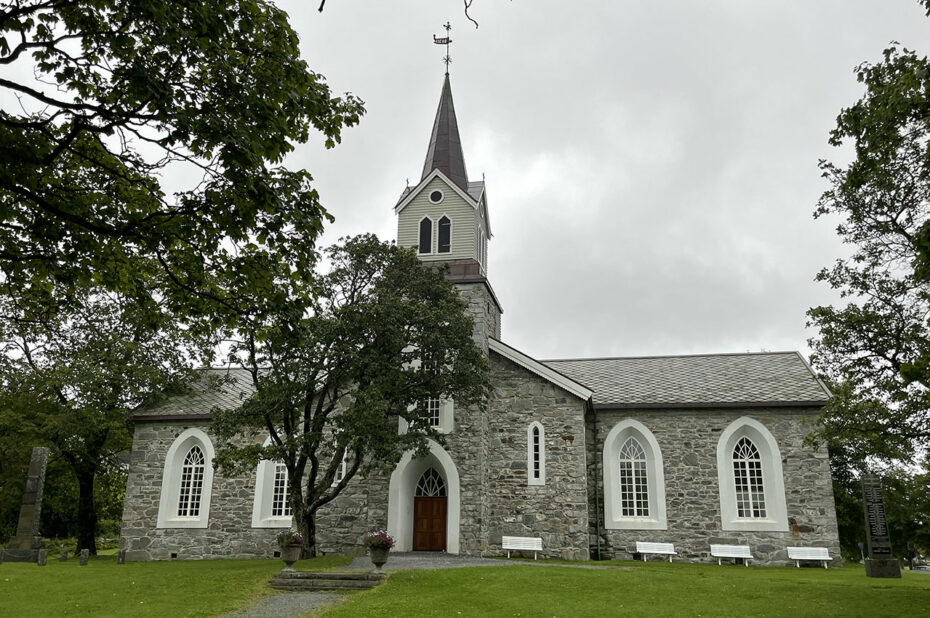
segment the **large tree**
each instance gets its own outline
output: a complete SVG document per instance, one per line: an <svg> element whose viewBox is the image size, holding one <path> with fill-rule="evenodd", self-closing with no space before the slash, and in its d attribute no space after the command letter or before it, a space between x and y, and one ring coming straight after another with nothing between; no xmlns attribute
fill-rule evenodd
<svg viewBox="0 0 930 618"><path fill-rule="evenodd" d="M282 461L288 469L288 501L299 528L307 540L307 554L316 555L316 512L338 495L358 473L393 467L407 450L426 451L428 438L444 440L428 422L428 400L454 400L458 409L484 404L489 388L487 360L473 339L473 323L455 289L442 273L423 265L412 252L368 235L345 240L326 251L331 270L316 277L311 291L297 287L271 311L255 314L240 323L230 355L231 362L247 370L255 393L237 409L214 412L213 427L221 439L216 460L221 468L250 471L262 459ZM250 446L241 442L243 436L252 437ZM400 433L401 418L407 429ZM345 473L337 477L345 461Z"/></svg>
<svg viewBox="0 0 930 618"><path fill-rule="evenodd" d="M306 170L287 170L280 164L295 142L307 142L311 130L320 131L328 147L339 141L342 127L356 123L364 108L356 97L334 97L321 76L311 71L299 54L298 39L284 12L267 0L13 0L0 5L0 215L0 261L6 278L23 285L91 283L122 292L133 281L139 261L156 260L172 282L164 292L186 310L197 312L200 299L236 310L239 292L261 278L262 262L276 263L286 254L294 277L312 271L314 242L326 216ZM244 283L239 289L212 285L214 275L238 277ZM170 196L163 185L163 178L195 180Z"/></svg>
<svg viewBox="0 0 930 618"><path fill-rule="evenodd" d="M0 347L0 434L46 443L69 465L77 484L77 548L96 552L97 510L95 506L95 483L99 471L130 445L129 414L136 406L183 390L193 376L192 365L212 354L212 342L191 340L191 331L180 327L171 316L150 305L151 295L139 299L98 288L70 288L66 294L54 288L0 295Z"/></svg>
<svg viewBox="0 0 930 618"><path fill-rule="evenodd" d="M834 414L848 413L842 429L855 439L879 436L885 447L904 452L930 447L930 218L930 60L893 44L879 62L861 64L856 74L866 90L861 99L840 113L829 142L836 147L852 145L855 157L848 165L821 162L822 173L831 185L820 200L815 216L836 215L841 219L836 232L851 248L851 255L817 275L840 292L846 305L816 307L809 311L810 323L820 331L812 341L814 365L837 383L845 384L847 400L856 402L854 406L835 405Z"/></svg>

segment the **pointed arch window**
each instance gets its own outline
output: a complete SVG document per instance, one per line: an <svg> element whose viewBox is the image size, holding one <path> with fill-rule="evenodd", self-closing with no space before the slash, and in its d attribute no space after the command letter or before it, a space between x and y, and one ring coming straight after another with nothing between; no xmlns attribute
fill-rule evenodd
<svg viewBox="0 0 930 618"><path fill-rule="evenodd" d="M430 468L423 473L418 482L416 488L415 497L446 497L447 494L445 481L439 473L434 468Z"/></svg>
<svg viewBox="0 0 930 618"><path fill-rule="evenodd" d="M747 417L741 417L730 424L722 433L717 446L718 483L720 494L720 509L722 530L771 531L788 531L787 505L785 499L784 479L780 451L777 441L768 429L757 420Z"/></svg>
<svg viewBox="0 0 930 618"><path fill-rule="evenodd" d="M741 518L762 518L766 517L765 499L761 457L758 450L750 439L743 436L737 443L733 451L732 461L737 504L737 515Z"/></svg>
<svg viewBox="0 0 930 618"><path fill-rule="evenodd" d="M199 516L203 489L205 456L199 446L193 446L188 452L185 458L181 473L180 487L177 513L177 517L195 517Z"/></svg>
<svg viewBox="0 0 930 618"><path fill-rule="evenodd" d="M161 482L161 491L157 521L157 528L206 528L208 524L212 490L214 450L209 436L200 428L188 428L179 435L168 449L165 460Z"/></svg>
<svg viewBox="0 0 930 618"><path fill-rule="evenodd" d="M605 438L603 450L604 520L606 529L651 530L667 530L667 514L663 459L659 443L649 429L642 423L633 419L625 419L614 426Z"/></svg>
<svg viewBox="0 0 930 618"><path fill-rule="evenodd" d="M527 481L528 485L545 485L545 432L541 423L537 422L532 422L527 429Z"/></svg>
<svg viewBox="0 0 930 618"><path fill-rule="evenodd" d="M451 221L447 216L443 216L439 219L438 226L438 253L449 253L451 250Z"/></svg>
<svg viewBox="0 0 930 618"><path fill-rule="evenodd" d="M620 449L619 458L620 491L621 515L625 517L649 517L648 479L646 466L647 462L645 451L639 441L634 437L629 437Z"/></svg>
<svg viewBox="0 0 930 618"><path fill-rule="evenodd" d="M419 228L419 254L432 253L432 221L429 217L425 217L420 221Z"/></svg>

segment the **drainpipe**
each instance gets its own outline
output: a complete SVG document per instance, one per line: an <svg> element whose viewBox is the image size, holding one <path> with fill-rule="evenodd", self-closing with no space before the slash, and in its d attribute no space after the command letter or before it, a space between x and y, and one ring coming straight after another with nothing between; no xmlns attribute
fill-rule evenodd
<svg viewBox="0 0 930 618"><path fill-rule="evenodd" d="M588 404L593 413L593 434L594 444L595 476L594 483L596 503L596 511L595 515L596 527L596 551L598 560L602 560L601 549L601 509L600 492L598 488L600 473L598 451L599 447L598 432L597 409L595 408L591 399L589 399Z"/></svg>

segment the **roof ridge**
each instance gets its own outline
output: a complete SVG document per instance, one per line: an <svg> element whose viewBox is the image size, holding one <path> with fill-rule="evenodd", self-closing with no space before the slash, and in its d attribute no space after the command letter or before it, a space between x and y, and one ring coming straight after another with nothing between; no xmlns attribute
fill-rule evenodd
<svg viewBox="0 0 930 618"><path fill-rule="evenodd" d="M797 355L801 356L799 351L791 350L785 350L781 351L747 352L707 353L683 354L659 355L620 356L610 357L588 357L548 359L540 359L539 362L563 362L586 361L625 360L657 359L672 358L690 358L713 357L757 356L776 355Z"/></svg>

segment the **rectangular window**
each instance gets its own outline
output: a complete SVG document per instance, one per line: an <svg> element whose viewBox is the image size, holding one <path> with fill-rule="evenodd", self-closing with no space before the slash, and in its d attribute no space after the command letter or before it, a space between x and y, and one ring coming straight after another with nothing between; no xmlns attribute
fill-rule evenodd
<svg viewBox="0 0 930 618"><path fill-rule="evenodd" d="M440 427L441 422L440 415L440 401L436 398L429 398L426 403L426 409L428 424L431 427Z"/></svg>
<svg viewBox="0 0 930 618"><path fill-rule="evenodd" d="M285 517L292 515L292 510L288 500L288 472L285 464L279 462L275 464L275 471L272 502L271 517Z"/></svg>

